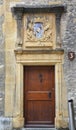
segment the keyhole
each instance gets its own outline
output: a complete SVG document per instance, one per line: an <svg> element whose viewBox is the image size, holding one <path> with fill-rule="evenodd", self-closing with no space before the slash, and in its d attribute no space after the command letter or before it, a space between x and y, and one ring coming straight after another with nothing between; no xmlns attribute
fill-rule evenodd
<svg viewBox="0 0 76 130"><path fill-rule="evenodd" d="M43 75L41 74L39 74L39 77L41 84L43 80Z"/></svg>
<svg viewBox="0 0 76 130"><path fill-rule="evenodd" d="M51 98L51 92L49 92L48 95L49 98Z"/></svg>

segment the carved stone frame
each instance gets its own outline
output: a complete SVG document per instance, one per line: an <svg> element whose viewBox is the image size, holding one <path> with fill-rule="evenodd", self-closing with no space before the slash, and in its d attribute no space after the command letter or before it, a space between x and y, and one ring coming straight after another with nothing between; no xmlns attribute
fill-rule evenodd
<svg viewBox="0 0 76 130"><path fill-rule="evenodd" d="M65 88L63 80L63 66L62 68L63 62L63 56L64 52L63 50L47 51L42 51L44 52L35 50L33 51L15 51L16 57L16 102L18 103L14 105L16 105L15 107L15 111L12 113L16 116L14 117L13 118L13 123L14 127L23 127L24 125L23 109L22 105L23 107L23 86L24 88L23 83L23 69L24 65L27 66L34 65L32 66L40 65L40 66L42 65L47 66L54 65L55 67L55 104L56 102L55 107L55 127L58 128L63 127L67 127L68 125L65 118L67 117L67 103L65 101L66 97L66 93L65 94L65 98L64 96L64 92L66 92L66 88ZM66 109L64 110L62 106L63 103Z"/></svg>
<svg viewBox="0 0 76 130"><path fill-rule="evenodd" d="M62 5L58 4L60 5L56 4L58 5L47 5L43 6L45 5L40 6L36 5L38 6L27 6L24 4L17 4L13 5L12 3L11 8L12 12L15 17L17 21L17 41L16 39L17 46L16 44L17 48L22 48L23 40L22 41L23 37L22 39L22 33L23 29L22 24L24 14L29 13L54 13L56 16L56 47L59 48L61 47L61 42L60 29L60 25L61 17L62 13L66 12L66 4L65 6L61 4Z"/></svg>

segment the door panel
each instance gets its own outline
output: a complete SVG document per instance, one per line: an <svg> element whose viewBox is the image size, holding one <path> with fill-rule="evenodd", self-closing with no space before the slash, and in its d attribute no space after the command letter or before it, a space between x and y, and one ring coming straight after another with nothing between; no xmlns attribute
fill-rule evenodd
<svg viewBox="0 0 76 130"><path fill-rule="evenodd" d="M24 112L25 124L54 124L55 110L55 70L54 66L27 66L29 67L24 67Z"/></svg>
<svg viewBox="0 0 76 130"><path fill-rule="evenodd" d="M39 124L44 123L48 124L46 123L52 123L52 110L51 112L52 108L51 107L52 105L50 101L42 101L44 100L40 101L36 101L36 99L34 102L34 99L32 103L32 101L28 101L28 115L27 113L28 117L27 117L29 122L28 123L32 121L32 123L41 123Z"/></svg>

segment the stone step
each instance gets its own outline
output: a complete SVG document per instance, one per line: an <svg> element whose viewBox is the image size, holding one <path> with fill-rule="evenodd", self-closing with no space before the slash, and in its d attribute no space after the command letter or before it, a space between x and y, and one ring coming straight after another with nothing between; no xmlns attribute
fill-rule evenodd
<svg viewBox="0 0 76 130"><path fill-rule="evenodd" d="M21 130L56 130L56 128L21 128Z"/></svg>

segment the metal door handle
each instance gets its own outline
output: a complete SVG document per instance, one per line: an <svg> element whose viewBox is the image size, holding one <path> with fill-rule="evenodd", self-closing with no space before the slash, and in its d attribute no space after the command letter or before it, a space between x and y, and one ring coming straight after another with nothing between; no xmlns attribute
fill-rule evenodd
<svg viewBox="0 0 76 130"><path fill-rule="evenodd" d="M48 95L49 98L51 98L51 92L49 92Z"/></svg>

